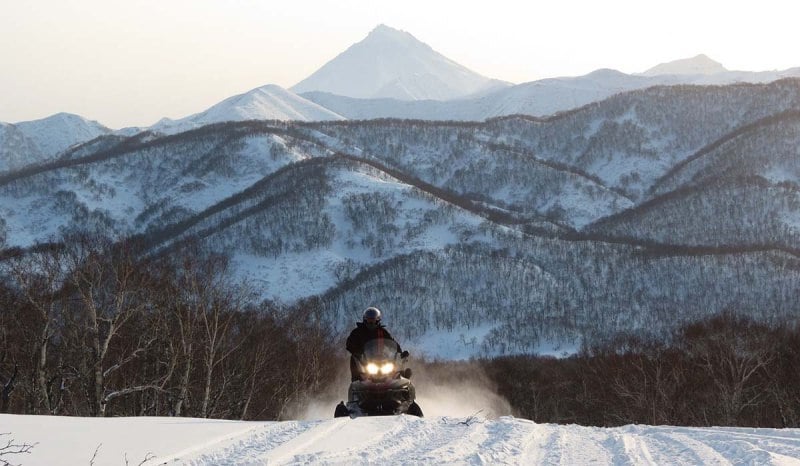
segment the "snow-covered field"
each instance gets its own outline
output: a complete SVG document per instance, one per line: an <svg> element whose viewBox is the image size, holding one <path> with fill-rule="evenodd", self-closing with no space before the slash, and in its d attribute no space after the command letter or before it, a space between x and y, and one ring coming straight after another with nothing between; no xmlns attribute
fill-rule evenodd
<svg viewBox="0 0 800 466"><path fill-rule="evenodd" d="M528 420L506 417L488 420L463 417L431 417L422 419L409 416L276 422L244 422L179 418L110 418L98 419L34 416L0 415L0 432L13 435L0 437L0 449L12 437L16 443L36 443L30 454L0 456L0 462L29 465L140 465L365 464L547 464L578 465L589 464L638 465L669 464L708 465L753 464L800 465L800 429L700 428L637 426L604 429L569 425L536 424Z"/></svg>

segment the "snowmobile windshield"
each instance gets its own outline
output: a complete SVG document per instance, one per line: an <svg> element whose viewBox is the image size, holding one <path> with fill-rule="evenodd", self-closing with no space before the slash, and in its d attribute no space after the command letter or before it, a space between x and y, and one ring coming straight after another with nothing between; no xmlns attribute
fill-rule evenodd
<svg viewBox="0 0 800 466"><path fill-rule="evenodd" d="M366 342L364 349L364 356L369 360L390 360L395 358L398 352L398 344L392 340L380 338L382 339L374 339Z"/></svg>

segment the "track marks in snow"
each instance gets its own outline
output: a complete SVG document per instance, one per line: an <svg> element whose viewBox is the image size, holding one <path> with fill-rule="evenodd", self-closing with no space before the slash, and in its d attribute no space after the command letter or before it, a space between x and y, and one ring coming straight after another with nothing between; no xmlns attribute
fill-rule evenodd
<svg viewBox="0 0 800 466"><path fill-rule="evenodd" d="M402 441L406 422L405 416L397 420L402 422L381 422L384 418L365 418L353 419L345 418L327 422L283 445L279 448L262 458L270 464L365 464L374 460L376 452L381 452L381 445L389 445Z"/></svg>
<svg viewBox="0 0 800 466"><path fill-rule="evenodd" d="M532 464L545 464L545 460L549 453L548 446L552 444L557 434L555 427L543 424L535 424L530 421L524 421L533 423L532 431L525 443L523 457L529 459Z"/></svg>
<svg viewBox="0 0 800 466"><path fill-rule="evenodd" d="M721 455L735 464L765 464L788 465L800 465L800 440L795 429L782 431L771 429L758 429L716 428L714 429L696 429L697 435L702 436L702 441ZM787 436L785 432L793 432L794 437Z"/></svg>
<svg viewBox="0 0 800 466"><path fill-rule="evenodd" d="M696 442L694 449L682 441L677 439L668 432L663 432L657 427L626 426L621 428L609 430L609 435L617 446L615 464L644 465L681 464L691 465L700 464L708 465L713 464L727 464L722 457L715 456L711 450L706 449L705 454L699 454L695 448L702 448L703 444Z"/></svg>
<svg viewBox="0 0 800 466"><path fill-rule="evenodd" d="M659 464L667 464L671 463L676 464L715 466L728 466L732 464L715 450L704 443L682 433L675 433L673 428L663 428L656 427L652 428L648 428L648 434L652 441L657 442L659 448L654 451L658 452L657 460Z"/></svg>
<svg viewBox="0 0 800 466"><path fill-rule="evenodd" d="M476 458L480 460L480 464L501 464L515 458L525 458L528 453L528 447L535 434L536 424L531 421L518 420L510 417L504 417L495 421L489 422L485 425L486 439L477 447Z"/></svg>
<svg viewBox="0 0 800 466"><path fill-rule="evenodd" d="M294 465L409 464L488 465L505 464L528 465L694 465L698 464L727 466L735 464L800 465L800 430L700 428L631 426L609 429L568 425L539 424L510 417L466 423L456 418L418 418L411 416L398 416L318 421L269 423L259 424L235 437L203 446L199 453L175 458L176 463L193 465L241 465L261 464Z"/></svg>
<svg viewBox="0 0 800 466"><path fill-rule="evenodd" d="M612 456L608 450L601 442L606 436L598 434L599 428L590 428L572 425L563 426L551 425L553 433L543 447L546 453L541 464L555 465L600 464L612 464Z"/></svg>
<svg viewBox="0 0 800 466"><path fill-rule="evenodd" d="M413 464L431 464L436 462L454 464L459 464L464 456L475 451L475 443L483 440L485 436L483 426L477 423L473 423L469 425L461 424L456 420L442 417L437 424L422 426L422 420L417 420L422 428L410 433L414 441L406 444L400 449L393 452L391 456L385 459L390 463L403 462Z"/></svg>
<svg viewBox="0 0 800 466"><path fill-rule="evenodd" d="M267 423L225 443L225 446L219 446L210 448L206 451L192 457L177 459L182 464L195 466L208 465L247 465L264 463L261 458L279 448L284 444L310 430L314 430L321 424L326 424L325 420L308 422L290 421L288 422L275 422Z"/></svg>

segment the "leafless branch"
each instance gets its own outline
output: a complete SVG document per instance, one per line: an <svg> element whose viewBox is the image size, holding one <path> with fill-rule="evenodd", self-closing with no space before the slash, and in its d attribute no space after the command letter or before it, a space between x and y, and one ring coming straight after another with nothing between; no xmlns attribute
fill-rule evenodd
<svg viewBox="0 0 800 466"><path fill-rule="evenodd" d="M6 441L4 446L0 441L0 457L9 455L26 454L30 454L33 448L37 443L30 444L26 443L19 444L15 443L13 439ZM0 466L10 466L13 464L2 458L0 458ZM5 436L11 436L10 431L5 433L0 433L0 437Z"/></svg>
<svg viewBox="0 0 800 466"><path fill-rule="evenodd" d="M92 457L89 462L90 466L93 466L100 449L102 445L102 443L100 443L95 450Z"/></svg>
<svg viewBox="0 0 800 466"><path fill-rule="evenodd" d="M119 390L112 391L106 395L103 399L104 402L107 403L116 398L127 395L133 393L149 390L164 391L161 386L153 385L143 385L139 386L129 387Z"/></svg>
<svg viewBox="0 0 800 466"><path fill-rule="evenodd" d="M108 377L112 373L127 363L135 359L145 352L148 347L156 340L156 337L151 337L143 346L138 348L125 358L121 360L104 371L103 376Z"/></svg>
<svg viewBox="0 0 800 466"><path fill-rule="evenodd" d="M155 456L152 452L148 452L145 456L143 460L139 462L137 466L141 466L145 463L155 458ZM129 465L129 461L127 457L127 453L125 453L124 457L125 461L125 465L127 466Z"/></svg>
<svg viewBox="0 0 800 466"><path fill-rule="evenodd" d="M464 425L468 426L476 422L480 422L480 418L478 418L478 415L484 410L482 409L481 409L469 416L463 421L462 421L458 423Z"/></svg>

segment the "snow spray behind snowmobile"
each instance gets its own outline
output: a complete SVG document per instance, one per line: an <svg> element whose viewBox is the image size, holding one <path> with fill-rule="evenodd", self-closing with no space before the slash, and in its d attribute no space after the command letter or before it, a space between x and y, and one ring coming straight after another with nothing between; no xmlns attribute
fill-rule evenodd
<svg viewBox="0 0 800 466"><path fill-rule="evenodd" d="M348 403L341 402L336 407L334 417L343 417L374 416L408 414L422 417L423 413L415 400L415 389L410 380L411 374L411 368L404 368L408 354L404 351L405 357L399 357L397 344L393 340L376 339L366 343L363 354L357 361L362 380L352 381L348 391Z"/></svg>

